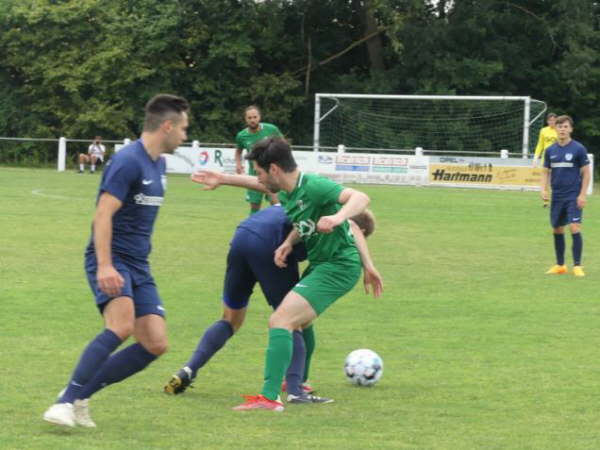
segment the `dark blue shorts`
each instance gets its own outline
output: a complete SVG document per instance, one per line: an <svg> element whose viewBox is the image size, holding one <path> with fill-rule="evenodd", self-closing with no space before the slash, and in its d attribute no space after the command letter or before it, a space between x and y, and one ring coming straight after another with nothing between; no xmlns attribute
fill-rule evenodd
<svg viewBox="0 0 600 450"><path fill-rule="evenodd" d="M227 266L224 283L223 301L229 308L236 309L245 308L253 291L254 285L258 282L268 303L274 309L279 305L285 296L295 285L299 279L298 263L292 254L288 259L287 267L282 269L277 267L274 263L274 252L276 248L254 233L243 228L238 228L231 242L227 260Z"/></svg>
<svg viewBox="0 0 600 450"><path fill-rule="evenodd" d="M577 198L569 198L567 199L552 199L550 211L550 221L553 228L561 227L573 223L582 223L583 210L577 207Z"/></svg>
<svg viewBox="0 0 600 450"><path fill-rule="evenodd" d="M124 285L119 296L131 297L134 303L136 317L141 317L149 314L153 314L165 317L165 310L157 290L155 282L149 270L149 265L144 265L130 264L113 255L113 264L116 269L124 279ZM98 286L96 276L96 269L95 256L86 257L86 272L89 285L95 296L96 304L101 314L109 302L116 297L111 297L101 291Z"/></svg>

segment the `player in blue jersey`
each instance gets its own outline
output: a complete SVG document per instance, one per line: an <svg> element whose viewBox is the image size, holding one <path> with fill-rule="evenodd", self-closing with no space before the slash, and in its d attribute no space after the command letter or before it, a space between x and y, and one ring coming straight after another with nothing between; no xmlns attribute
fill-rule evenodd
<svg viewBox="0 0 600 450"><path fill-rule="evenodd" d="M542 199L546 204L549 200L548 189L549 180L552 188L552 198L550 212L550 219L554 237L554 245L556 256L556 264L548 270L546 274L563 274L568 272L564 259L565 248L564 227L568 224L572 235L573 273L577 278L585 276L581 263L583 244L581 233L583 210L586 204L586 196L591 177L588 157L586 148L578 141L571 139L571 134L573 130L573 121L570 116L564 115L556 118L556 128L558 136L557 142L546 149L542 176L541 193Z"/></svg>
<svg viewBox="0 0 600 450"><path fill-rule="evenodd" d="M282 207L277 205L260 211L243 221L238 227L231 242L228 255L223 294L224 311L222 319L211 325L205 332L188 362L172 377L164 388L165 392L172 394L182 394L196 377L197 373L243 324L250 296L257 281L270 305L275 310L286 295L299 280L298 262L306 258L306 253L303 245L296 246L288 260L287 267L281 268L276 266L273 257L275 251L287 237L292 227ZM293 337L293 355L286 377L287 399L289 403L330 403L331 399L312 395L312 389L305 383L314 345L314 334L312 325L304 330L295 331ZM374 218L369 210L353 218L356 227L355 232L360 232L366 237L372 233L375 225Z"/></svg>
<svg viewBox="0 0 600 450"><path fill-rule="evenodd" d="M151 250L151 237L155 220L166 189L166 163L160 154L173 151L186 140L189 105L184 98L159 93L146 104L144 128L140 139L126 146L110 160L104 171L98 194L90 241L85 254L85 270L98 308L104 319L105 329L91 341L83 352L67 386L58 399L43 415L44 420L59 425L72 427L76 425L95 427L88 410L88 399L96 392L106 386L120 381L144 369L168 348L163 306L149 268L148 257ZM116 353L117 347L131 335L137 342Z"/></svg>

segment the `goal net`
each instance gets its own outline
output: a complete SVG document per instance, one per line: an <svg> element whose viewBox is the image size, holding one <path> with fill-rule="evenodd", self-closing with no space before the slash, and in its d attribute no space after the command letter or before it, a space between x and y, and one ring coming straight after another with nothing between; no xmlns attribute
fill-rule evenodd
<svg viewBox="0 0 600 450"><path fill-rule="evenodd" d="M316 94L315 111L314 150L343 145L349 150L374 151L388 150L411 151L418 147L430 152L443 153L498 153L502 150L525 155L532 152L536 144L538 133L544 122L545 103L528 97L435 96L373 95L345 94Z"/></svg>

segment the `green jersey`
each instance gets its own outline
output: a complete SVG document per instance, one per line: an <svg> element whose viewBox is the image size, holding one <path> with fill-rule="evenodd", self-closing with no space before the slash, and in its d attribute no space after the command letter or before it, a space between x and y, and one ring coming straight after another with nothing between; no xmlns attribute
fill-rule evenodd
<svg viewBox="0 0 600 450"><path fill-rule="evenodd" d="M354 238L347 221L335 228L332 233L319 233L315 227L322 216L334 215L341 207L338 201L340 194L344 187L327 178L313 174L306 174L301 172L298 178L296 188L290 193L279 191L279 197L288 217L304 242L308 253L308 259L311 264L318 264L333 260L334 258L348 256L357 254Z"/></svg>
<svg viewBox="0 0 600 450"><path fill-rule="evenodd" d="M244 129L236 135L236 144L237 148L249 152L251 151L254 144L264 138L272 136L283 136L277 126L269 123L259 123L259 128L257 132L253 133L247 128ZM249 164L248 173L251 175L255 175L256 173L252 164Z"/></svg>

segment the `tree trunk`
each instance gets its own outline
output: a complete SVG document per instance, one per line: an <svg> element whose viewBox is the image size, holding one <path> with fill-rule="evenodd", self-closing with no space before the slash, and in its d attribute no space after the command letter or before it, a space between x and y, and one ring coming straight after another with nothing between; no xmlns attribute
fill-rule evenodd
<svg viewBox="0 0 600 450"><path fill-rule="evenodd" d="M380 34L375 32L379 29L374 15L374 6L372 0L365 0L364 5L364 21L365 35L367 36L376 33L367 42L367 47L371 69L373 71L382 71L385 69L383 57L383 48Z"/></svg>

